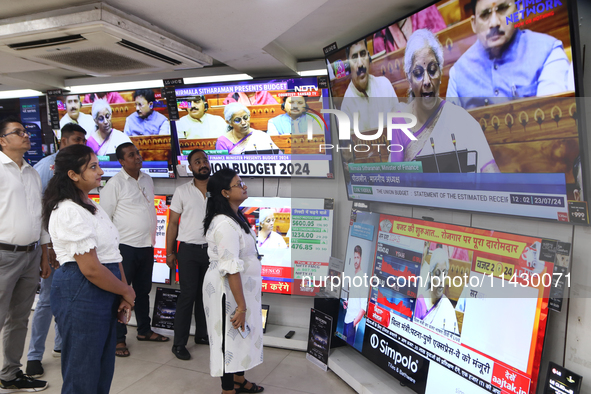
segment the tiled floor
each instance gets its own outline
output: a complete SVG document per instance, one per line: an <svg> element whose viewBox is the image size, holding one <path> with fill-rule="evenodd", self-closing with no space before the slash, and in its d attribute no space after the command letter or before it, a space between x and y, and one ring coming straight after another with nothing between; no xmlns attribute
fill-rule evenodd
<svg viewBox="0 0 591 394"><path fill-rule="evenodd" d="M139 342L135 339L137 332L135 327L129 327L127 343L131 354L129 358L117 358L115 373L110 393L132 394L173 393L177 394L188 393L221 393L220 379L209 376L209 346L190 344L188 348L193 358L188 361L179 360L171 353L171 342L163 343ZM265 362L246 373L246 378L265 387L265 393L272 394L325 393L336 392L340 394L355 393L350 387L331 371L325 372L306 360L305 353L301 352L265 347L264 352ZM42 393L50 394L60 393L62 383L59 358L53 358L51 350L54 342L54 332L52 327L48 336L46 352L42 362L46 373L41 379L49 381L49 388ZM26 355L29 344L28 337L22 361L24 370L26 366Z"/></svg>

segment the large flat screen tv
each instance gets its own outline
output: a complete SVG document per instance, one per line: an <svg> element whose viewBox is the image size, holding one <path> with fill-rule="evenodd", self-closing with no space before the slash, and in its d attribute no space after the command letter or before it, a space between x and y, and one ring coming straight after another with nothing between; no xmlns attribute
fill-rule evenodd
<svg viewBox="0 0 591 394"><path fill-rule="evenodd" d="M576 96L583 96L577 76L579 59L574 1L522 1L457 0L437 2L359 39L327 56L331 92L334 104L350 121L349 127L338 121L340 140L330 151L341 151L349 199L380 201L582 223L588 222L581 164L582 153L579 128L581 116L577 109Z"/></svg>
<svg viewBox="0 0 591 394"><path fill-rule="evenodd" d="M322 109L330 109L328 91L320 87L316 77L297 78L280 78L182 86L175 89L179 111L180 120L172 123L177 137L179 154L177 168L179 176L192 176L187 160L188 154L195 148L203 149L208 153L213 173L224 167L234 168L240 175L258 177L287 177L291 176L333 178L332 154L321 149L322 144L331 142L329 116L321 113ZM229 107L233 103L243 104L242 109ZM237 113L230 114L230 110Z"/></svg>
<svg viewBox="0 0 591 394"><path fill-rule="evenodd" d="M112 177L122 168L116 157L116 147L125 142L132 142L139 149L144 161L142 171L154 178L174 178L173 160L169 116L165 98L161 96L160 89L140 89L135 91L101 92L82 94L65 94L57 97L57 113L50 116L59 118L60 128L73 121L81 125L87 132L87 145L93 148L99 159L101 168L105 171L104 177ZM58 140L61 131L55 130Z"/></svg>
<svg viewBox="0 0 591 394"><path fill-rule="evenodd" d="M556 241L539 238L401 217L353 209L348 239L336 334L379 366L419 394L460 393L535 393L548 318L548 301L557 255L544 251L555 250Z"/></svg>
<svg viewBox="0 0 591 394"><path fill-rule="evenodd" d="M333 209L334 201L330 199L292 198L249 197L240 207L257 238L257 248L262 257L263 292L298 295L313 296L319 292L319 288L305 284L302 280L305 276L326 276L328 272L328 265L332 249L333 219Z"/></svg>

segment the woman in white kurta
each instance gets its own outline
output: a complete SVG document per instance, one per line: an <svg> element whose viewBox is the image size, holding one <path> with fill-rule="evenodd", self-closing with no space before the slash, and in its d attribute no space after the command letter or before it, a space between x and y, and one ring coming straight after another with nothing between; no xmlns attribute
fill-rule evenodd
<svg viewBox="0 0 591 394"><path fill-rule="evenodd" d="M204 222L210 262L209 268L205 276L203 288L203 299L210 345L210 375L222 377L222 393L262 393L263 388L245 380L243 371L250 369L263 362L263 341L261 299L261 266L256 247L256 240L238 206L247 198L247 187L232 169L222 169L214 174L208 181L208 199L206 215Z"/></svg>

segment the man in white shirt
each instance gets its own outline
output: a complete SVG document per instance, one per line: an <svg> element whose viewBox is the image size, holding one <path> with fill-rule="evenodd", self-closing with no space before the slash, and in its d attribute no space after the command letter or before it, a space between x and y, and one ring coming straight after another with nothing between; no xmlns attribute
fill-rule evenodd
<svg viewBox="0 0 591 394"><path fill-rule="evenodd" d="M184 116L176 123L177 134L179 139L190 139L217 138L223 135L227 132L227 123L222 117L206 113L209 108L204 96L196 96L185 98L190 101L190 106L187 110L189 114Z"/></svg>
<svg viewBox="0 0 591 394"><path fill-rule="evenodd" d="M52 317L50 302L50 295L54 272L59 266L52 248L51 242L48 247L48 255L51 271L49 277L41 280L39 295L31 325L31 336L27 358L27 363L26 374L33 377L41 377L44 373L42 361L45 350L45 343L51 323ZM67 123L61 130L61 138L59 148L62 149L70 145L86 143L86 130L81 126L74 123ZM41 179L42 187L42 193L44 193L50 180L54 174L55 159L57 155L57 152L44 158L35 165L34 169L38 172ZM53 354L56 358L61 356L61 337L56 323L55 328L55 337Z"/></svg>
<svg viewBox="0 0 591 394"><path fill-rule="evenodd" d="M351 73L351 81L345 93L341 107L341 111L346 112L353 127L354 113L359 113L359 131L376 130L379 125L379 113L381 112L384 119L383 125L386 125L385 117L388 112L393 112L394 108L398 102L397 96L391 82L384 76L375 77L369 73L369 67L371 62L371 58L365 40L361 40L347 48L347 57L350 65Z"/></svg>
<svg viewBox="0 0 591 394"><path fill-rule="evenodd" d="M78 124L83 127L88 135L92 135L96 129L96 125L91 115L84 113L80 111L81 107L80 97L77 95L69 95L65 97L66 113L60 120L60 129L62 129L66 124L70 123L74 123ZM61 138L61 133L58 132L57 137L59 141Z"/></svg>
<svg viewBox="0 0 591 394"><path fill-rule="evenodd" d="M344 321L344 334L347 338L347 343L352 346L354 346L355 342L356 331L359 323L365 314L367 306L367 298L351 297L352 294L357 295L358 291L356 292L351 289L349 293L349 299L343 303L346 310ZM357 276L362 274L361 265L362 250L360 245L356 245L354 249L354 266L355 270L354 275Z"/></svg>
<svg viewBox="0 0 591 394"><path fill-rule="evenodd" d="M138 341L144 341L167 342L169 338L153 332L151 328L149 313L149 294L151 290L154 259L154 249L157 221L154 200L154 186L151 177L141 171L143 161L139 151L132 143L123 143L116 148L116 155L123 169L109 180L100 193L100 204L113 222L120 235L119 249L122 257L122 264L128 284L132 285L136 293L135 312L137 323ZM126 345L127 328L125 324L117 323L117 334L116 357L126 357L130 355Z"/></svg>
<svg viewBox="0 0 591 394"><path fill-rule="evenodd" d="M188 156L189 166L195 178L190 182L178 187L175 191L170 207L170 216L166 235L167 247L167 263L170 268L174 268L177 260L181 293L178 298L174 324L174 340L172 351L176 357L182 360L189 360L191 356L186 347L188 341L192 315L194 310L196 326L195 331L195 344L209 344L202 295L202 290L204 278L209 265L209 260L207 248L208 245L204 235L203 220L205 216L207 185L210 176L211 170L207 156L203 150L195 149ZM180 241L177 254L177 240Z"/></svg>
<svg viewBox="0 0 591 394"><path fill-rule="evenodd" d="M4 343L3 347L4 361L0 376L0 391L41 391L47 387L47 382L34 379L24 374L20 369L27 331L28 320L39 280L40 268L42 278L47 278L50 271L47 256L47 245L49 238L47 232L42 230L41 215L41 181L38 173L22 157L31 147L28 133L18 118L8 118L0 122L0 190L0 265L0 329L3 333Z"/></svg>

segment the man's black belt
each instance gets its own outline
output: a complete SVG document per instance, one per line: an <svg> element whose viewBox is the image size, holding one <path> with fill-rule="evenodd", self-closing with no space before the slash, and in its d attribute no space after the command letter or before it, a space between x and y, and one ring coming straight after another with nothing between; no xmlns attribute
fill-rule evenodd
<svg viewBox="0 0 591 394"><path fill-rule="evenodd" d="M208 243L201 244L197 244L189 243L181 241L180 243L186 244L187 245L194 246L204 249L202 248L206 248L208 247Z"/></svg>
<svg viewBox="0 0 591 394"><path fill-rule="evenodd" d="M16 245L0 243L0 250L2 250L14 252L27 252L34 251L39 245L39 241L34 242L28 245L20 246L22 245Z"/></svg>

